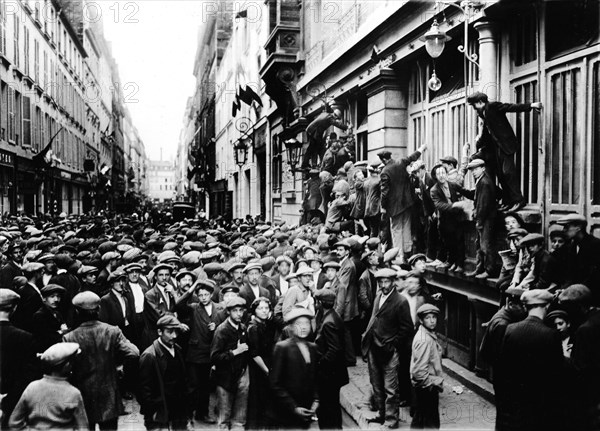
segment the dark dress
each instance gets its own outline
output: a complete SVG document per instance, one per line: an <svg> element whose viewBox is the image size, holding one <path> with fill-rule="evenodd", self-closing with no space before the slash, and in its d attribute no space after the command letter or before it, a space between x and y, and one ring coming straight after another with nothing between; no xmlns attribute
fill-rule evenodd
<svg viewBox="0 0 600 431"><path fill-rule="evenodd" d="M262 322L255 319L250 324L248 328L248 341L250 357L249 366L250 383L248 399L248 404L246 429L260 429L265 428L268 424L265 414L267 407L271 401L271 394L269 378L259 366L254 362L253 358L260 356L264 361L267 368L271 369L272 356L276 338L276 325L273 319Z"/></svg>

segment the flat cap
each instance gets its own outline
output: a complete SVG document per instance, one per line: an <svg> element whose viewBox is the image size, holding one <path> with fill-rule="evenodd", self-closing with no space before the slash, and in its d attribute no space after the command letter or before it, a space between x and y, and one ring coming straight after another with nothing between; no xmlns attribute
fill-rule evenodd
<svg viewBox="0 0 600 431"><path fill-rule="evenodd" d="M237 307L246 307L246 301L245 299L238 296L237 296L228 300L225 305L228 310Z"/></svg>
<svg viewBox="0 0 600 431"><path fill-rule="evenodd" d="M314 270L308 266L303 266L296 271L296 276L298 277L306 275L310 275L311 277L314 273Z"/></svg>
<svg viewBox="0 0 600 431"><path fill-rule="evenodd" d="M169 270L169 272L173 272L173 270L174 270L172 266L166 263L160 263L153 268L153 272L156 274L159 271L165 269Z"/></svg>
<svg viewBox="0 0 600 431"><path fill-rule="evenodd" d="M379 238L375 237L374 237L367 239L366 244L367 248L374 250L378 248L380 244L381 243Z"/></svg>
<svg viewBox="0 0 600 431"><path fill-rule="evenodd" d="M339 270L341 266L338 262L334 261L329 261L324 264L323 267L325 270L329 268L333 268L337 270Z"/></svg>
<svg viewBox="0 0 600 431"><path fill-rule="evenodd" d="M193 265L197 265L200 261L201 253L195 249L184 254L181 259L181 263L186 266Z"/></svg>
<svg viewBox="0 0 600 431"><path fill-rule="evenodd" d="M211 293L214 292L216 285L214 281L206 279L199 279L197 283L198 287L198 289L205 290ZM239 293L239 288L238 291Z"/></svg>
<svg viewBox="0 0 600 431"><path fill-rule="evenodd" d="M221 271L224 271L223 265L219 263L215 262L211 262L203 266L204 271L210 276L215 274Z"/></svg>
<svg viewBox="0 0 600 431"><path fill-rule="evenodd" d="M258 270L262 272L262 265L258 262L254 262L256 263L250 263L245 266L243 270L244 273L246 273L252 270Z"/></svg>
<svg viewBox="0 0 600 431"><path fill-rule="evenodd" d="M521 302L525 305L540 305L548 304L553 301L554 297L551 293L546 290L542 289L531 289L533 290L528 290L523 293L521 297Z"/></svg>
<svg viewBox="0 0 600 431"><path fill-rule="evenodd" d="M285 278L285 280L289 282L289 281L293 279L297 279L298 277L296 273L294 272L290 272Z"/></svg>
<svg viewBox="0 0 600 431"><path fill-rule="evenodd" d="M538 233L532 233L528 234L520 240L519 246L524 247L528 245L541 244L544 242L544 236Z"/></svg>
<svg viewBox="0 0 600 431"><path fill-rule="evenodd" d="M124 270L127 274L128 273L132 271L142 271L142 265L138 263L129 263L123 267L123 272Z"/></svg>
<svg viewBox="0 0 600 431"><path fill-rule="evenodd" d="M352 248L352 244L347 238L337 242L334 244L334 248L341 247L339 246L344 247L348 249L350 249Z"/></svg>
<svg viewBox="0 0 600 431"><path fill-rule="evenodd" d="M191 276L194 281L197 279L197 275L194 272L190 271L183 269L185 270L181 270L175 275L175 279L178 280L182 277L187 275Z"/></svg>
<svg viewBox="0 0 600 431"><path fill-rule="evenodd" d="M236 270L237 269L243 269L247 266L242 262L238 261L234 261L227 266L227 272L232 272Z"/></svg>
<svg viewBox="0 0 600 431"><path fill-rule="evenodd" d="M89 265L83 265L77 272L78 275L83 276L87 275L88 274L95 273L99 271L97 267Z"/></svg>
<svg viewBox="0 0 600 431"><path fill-rule="evenodd" d="M458 162L456 158L452 156L446 156L442 158L440 158L440 160L441 162L453 164L455 166L459 165L458 164Z"/></svg>
<svg viewBox="0 0 600 431"><path fill-rule="evenodd" d="M66 293L66 289L58 284L50 283L41 289L40 291L43 297L49 296L50 295L54 293L58 293L62 294Z"/></svg>
<svg viewBox="0 0 600 431"><path fill-rule="evenodd" d="M412 266L417 262L417 261L422 260L426 261L427 258L426 258L425 254L419 253L412 255L408 260L408 264Z"/></svg>
<svg viewBox="0 0 600 431"><path fill-rule="evenodd" d="M479 158L476 158L469 162L467 166L467 169L474 169L478 167L485 166L485 161Z"/></svg>
<svg viewBox="0 0 600 431"><path fill-rule="evenodd" d="M375 273L375 278L389 278L393 279L397 277L397 272L394 270L390 268L382 268Z"/></svg>
<svg viewBox="0 0 600 431"><path fill-rule="evenodd" d="M297 306L299 307L292 308L284 317L284 321L286 324L291 323L298 318L302 317L306 317L310 319L314 318L314 313L310 310L304 307Z"/></svg>
<svg viewBox="0 0 600 431"><path fill-rule="evenodd" d="M587 224L587 220L583 215L577 214L570 214L565 216L558 219L556 223L560 225L575 224Z"/></svg>
<svg viewBox="0 0 600 431"><path fill-rule="evenodd" d="M421 305L417 310L417 315L419 316L423 316L430 313L439 314L440 312L439 308L434 305L426 303L426 304Z"/></svg>
<svg viewBox="0 0 600 431"><path fill-rule="evenodd" d="M384 253L384 262L390 262L394 260L399 253L399 249L398 247L394 247L392 248L391 248Z"/></svg>
<svg viewBox="0 0 600 431"><path fill-rule="evenodd" d="M157 324L156 324L158 328L165 329L169 328L174 329L180 329L181 327L181 323L177 318L177 317L171 314L166 314L164 315L158 319Z"/></svg>
<svg viewBox="0 0 600 431"><path fill-rule="evenodd" d="M85 291L80 293L79 293L73 298L72 303L75 307L86 310L94 310L100 306L100 297L96 294L90 291Z"/></svg>
<svg viewBox="0 0 600 431"><path fill-rule="evenodd" d="M550 230L549 234L549 238L553 238L558 237L562 238L566 240L566 235L565 231L559 228L557 229Z"/></svg>
<svg viewBox="0 0 600 431"><path fill-rule="evenodd" d="M234 293L239 294L240 290L237 286L231 285L226 285L222 287L220 293L223 294L230 292Z"/></svg>
<svg viewBox="0 0 600 431"><path fill-rule="evenodd" d="M264 257L260 260L261 265L263 269L263 272L266 271L270 270L275 264L275 259L273 256L269 255Z"/></svg>
<svg viewBox="0 0 600 431"><path fill-rule="evenodd" d="M571 302L575 302L585 304L589 304L592 298L592 293L590 289L585 285L581 284L573 284L565 289L561 292L558 298L560 303Z"/></svg>
<svg viewBox="0 0 600 431"><path fill-rule="evenodd" d="M381 159L390 159L391 157L391 152L387 150L382 150L377 153L377 156Z"/></svg>
<svg viewBox="0 0 600 431"><path fill-rule="evenodd" d="M25 273L32 273L41 270L45 267L43 263L37 262L31 262L24 264L21 269Z"/></svg>
<svg viewBox="0 0 600 431"><path fill-rule="evenodd" d="M72 258L67 254L61 253L62 254L57 254L54 259L56 264L58 268L65 269L69 268L74 262L74 259Z"/></svg>
<svg viewBox="0 0 600 431"><path fill-rule="evenodd" d="M556 309L547 314L546 319L548 322L552 322L552 320L556 318L560 318L566 321L570 320L568 313L564 310L558 309Z"/></svg>
<svg viewBox="0 0 600 431"><path fill-rule="evenodd" d="M117 251L121 253L124 253L134 248L132 245L124 243L117 245Z"/></svg>
<svg viewBox="0 0 600 431"><path fill-rule="evenodd" d="M512 229L508 232L507 237L510 239L515 238L519 236L523 236L523 237L528 235L528 231L522 228L516 228Z"/></svg>
<svg viewBox="0 0 600 431"><path fill-rule="evenodd" d="M336 297L336 293L332 290L323 288L324 289L317 290L314 294L314 298L327 302L335 302Z"/></svg>
<svg viewBox="0 0 600 431"><path fill-rule="evenodd" d="M55 259L55 255L51 253L45 253L39 256L38 255L37 261L40 262L44 263L50 261L54 261Z"/></svg>
<svg viewBox="0 0 600 431"><path fill-rule="evenodd" d="M120 258L120 254L118 252L112 251L111 251L104 253L102 256L102 261L105 262L115 259L119 259Z"/></svg>
<svg viewBox="0 0 600 431"><path fill-rule="evenodd" d="M120 279L126 278L127 276L126 272L121 268L118 268L118 269L111 273L108 277L107 282L111 283Z"/></svg>
<svg viewBox="0 0 600 431"><path fill-rule="evenodd" d="M98 247L98 252L102 255L110 251L112 251L116 250L116 248L117 244L115 242L111 241L106 241L101 243Z"/></svg>
<svg viewBox="0 0 600 431"><path fill-rule="evenodd" d="M522 295L525 291L524 289L516 287L511 287L507 289L506 288L505 294L509 296L513 297L519 300L520 300Z"/></svg>
<svg viewBox="0 0 600 431"><path fill-rule="evenodd" d="M78 343L68 342L61 342L55 344L50 347L39 356L40 360L47 365L54 366L60 365L68 360L72 357L82 352Z"/></svg>
<svg viewBox="0 0 600 431"><path fill-rule="evenodd" d="M15 305L20 301L20 297L17 293L10 289L0 288L0 309L4 309L9 308Z"/></svg>
<svg viewBox="0 0 600 431"><path fill-rule="evenodd" d="M280 255L280 256L276 258L276 264L278 265L283 262L287 263L290 265L294 264L293 263L292 259L288 256L284 255Z"/></svg>

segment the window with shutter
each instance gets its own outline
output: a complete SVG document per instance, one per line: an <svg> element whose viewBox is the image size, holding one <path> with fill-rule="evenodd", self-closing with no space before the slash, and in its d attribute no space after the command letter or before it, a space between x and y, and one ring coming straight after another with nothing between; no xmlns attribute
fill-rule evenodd
<svg viewBox="0 0 600 431"><path fill-rule="evenodd" d="M23 136L22 143L23 147L31 147L32 134L31 103L30 98L26 96L23 96Z"/></svg>
<svg viewBox="0 0 600 431"><path fill-rule="evenodd" d="M6 28L6 0L0 0L0 54L7 55L7 49Z"/></svg>
<svg viewBox="0 0 600 431"><path fill-rule="evenodd" d="M20 63L20 21L16 13L13 15L14 33L14 46L13 51L14 61L15 67L20 68L21 64Z"/></svg>
<svg viewBox="0 0 600 431"><path fill-rule="evenodd" d="M14 94L15 106L14 105L15 119L15 144L19 146L22 142L22 125L23 117L22 98L21 93L15 90Z"/></svg>
<svg viewBox="0 0 600 431"><path fill-rule="evenodd" d="M0 140L2 141L7 140L8 120L8 86L4 81L0 81Z"/></svg>
<svg viewBox="0 0 600 431"><path fill-rule="evenodd" d="M28 76L30 76L30 34L28 29L24 23L23 27L24 45L24 73Z"/></svg>
<svg viewBox="0 0 600 431"><path fill-rule="evenodd" d="M14 104L15 106L14 99L14 90L9 87L8 90L8 142L15 144L15 112Z"/></svg>

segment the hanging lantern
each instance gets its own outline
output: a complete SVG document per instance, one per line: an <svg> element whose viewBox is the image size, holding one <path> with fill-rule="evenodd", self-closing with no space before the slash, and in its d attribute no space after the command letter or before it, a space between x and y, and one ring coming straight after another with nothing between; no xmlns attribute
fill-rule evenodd
<svg viewBox="0 0 600 431"><path fill-rule="evenodd" d="M288 158L288 163L293 173L295 171L296 167L300 160L303 143L294 138L284 141L284 145L285 145Z"/></svg>
<svg viewBox="0 0 600 431"><path fill-rule="evenodd" d="M246 163L248 154L248 149L245 143L241 140L242 139L238 140L234 146L234 156L235 162L240 168Z"/></svg>
<svg viewBox="0 0 600 431"><path fill-rule="evenodd" d="M445 43L451 39L445 32L440 29L437 20L434 20L430 29L419 39L425 42L425 46L428 53L434 59L439 57L442 53L445 47Z"/></svg>
<svg viewBox="0 0 600 431"><path fill-rule="evenodd" d="M441 80L438 78L434 70L430 79L428 82L428 88L433 91L437 91L441 88L442 84Z"/></svg>

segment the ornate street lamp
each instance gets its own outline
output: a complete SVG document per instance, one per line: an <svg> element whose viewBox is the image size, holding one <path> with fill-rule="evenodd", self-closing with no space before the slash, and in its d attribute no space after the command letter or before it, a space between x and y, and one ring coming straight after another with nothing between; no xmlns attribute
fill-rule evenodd
<svg viewBox="0 0 600 431"><path fill-rule="evenodd" d="M288 163L290 166L292 172L296 172L296 167L300 161L303 143L294 138L284 141L284 145L285 145L288 158Z"/></svg>
<svg viewBox="0 0 600 431"><path fill-rule="evenodd" d="M446 33L439 28L439 24L435 18L429 31L424 34L420 39L425 42L425 46L428 53L434 59L439 57L442 53L445 47L445 43L451 39Z"/></svg>
<svg viewBox="0 0 600 431"><path fill-rule="evenodd" d="M241 168L246 163L248 154L248 149L246 145L242 139L238 139L233 147L234 151L234 155L235 163Z"/></svg>

